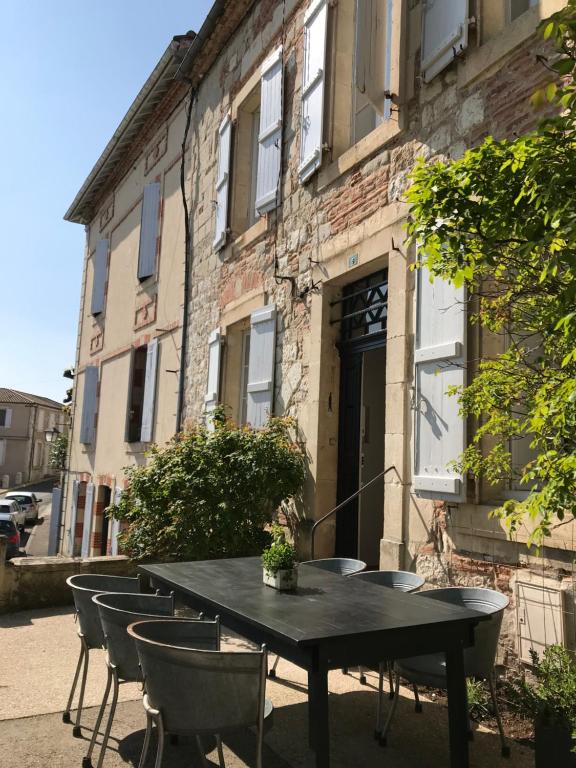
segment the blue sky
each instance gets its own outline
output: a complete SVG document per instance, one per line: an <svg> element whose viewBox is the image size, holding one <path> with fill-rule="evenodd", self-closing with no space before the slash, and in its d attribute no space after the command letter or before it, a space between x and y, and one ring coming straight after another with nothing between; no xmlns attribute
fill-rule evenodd
<svg viewBox="0 0 576 768"><path fill-rule="evenodd" d="M0 188L0 385L62 400L69 381L62 378L63 369L74 364L84 240L83 226L64 222L62 217L139 90L175 34L199 29L210 7L210 0L97 0L0 0L0 140L4 180Z"/></svg>

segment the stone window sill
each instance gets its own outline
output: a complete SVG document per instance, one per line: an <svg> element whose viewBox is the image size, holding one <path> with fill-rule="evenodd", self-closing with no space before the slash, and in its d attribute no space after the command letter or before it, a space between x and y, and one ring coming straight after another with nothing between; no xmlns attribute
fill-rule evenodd
<svg viewBox="0 0 576 768"><path fill-rule="evenodd" d="M334 162L319 171L318 178L318 192L330 185L342 175L377 152L400 133L401 129L398 120L392 117L370 133L337 158ZM393 114L397 116L397 112Z"/></svg>
<svg viewBox="0 0 576 768"><path fill-rule="evenodd" d="M252 244L266 234L268 227L268 219L267 214L259 218L255 223L232 242L231 252L234 256L248 246Z"/></svg>

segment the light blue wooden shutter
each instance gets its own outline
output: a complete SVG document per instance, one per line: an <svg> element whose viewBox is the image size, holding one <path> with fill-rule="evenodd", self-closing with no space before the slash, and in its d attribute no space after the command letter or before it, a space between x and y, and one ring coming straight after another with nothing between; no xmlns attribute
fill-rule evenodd
<svg viewBox="0 0 576 768"><path fill-rule="evenodd" d="M300 154L299 175L300 181L304 183L322 163L325 68L327 17L328 12L326 0L313 0L304 17L304 56L301 107Z"/></svg>
<svg viewBox="0 0 576 768"><path fill-rule="evenodd" d="M81 556L88 557L90 550L90 543L93 507L94 499L94 483L87 483L86 488L83 529Z"/></svg>
<svg viewBox="0 0 576 768"><path fill-rule="evenodd" d="M210 335L208 345L208 369L207 388L205 398L206 421L209 429L214 428L211 419L211 415L217 405L219 398L220 365L221 353L221 337L220 330L216 329Z"/></svg>
<svg viewBox="0 0 576 768"><path fill-rule="evenodd" d="M145 379L143 401L142 419L140 440L143 442L148 442L152 441L154 417L157 374L158 352L158 340L154 339L148 344L147 351Z"/></svg>
<svg viewBox="0 0 576 768"><path fill-rule="evenodd" d="M156 266L157 244L160 202L160 182L154 182L144 188L142 207L138 265L138 279L142 280L155 274Z"/></svg>
<svg viewBox="0 0 576 768"><path fill-rule="evenodd" d="M52 493L50 521L48 549L48 555L53 556L57 554L58 536L61 522L62 502L62 489L59 487L54 487Z"/></svg>
<svg viewBox="0 0 576 768"><path fill-rule="evenodd" d="M80 442L84 444L89 444L94 441L95 431L95 419L97 403L98 375L98 366L87 366L84 371L84 381L83 398L80 431Z"/></svg>
<svg viewBox="0 0 576 768"><path fill-rule="evenodd" d="M68 553L72 558L75 554L74 547L75 549L76 520L77 522L77 506L79 483L76 479L72 482L71 495L70 522L68 530Z"/></svg>
<svg viewBox="0 0 576 768"><path fill-rule="evenodd" d="M226 242L228 218L228 209L230 162L231 132L232 128L230 115L228 113L221 124L219 130L219 150L218 167L216 187L216 224L215 235L213 246L215 250L219 250L224 247Z"/></svg>
<svg viewBox="0 0 576 768"><path fill-rule="evenodd" d="M391 57L391 28L392 0L356 0L355 80L359 91L363 93L380 115L386 119L390 117L390 99L384 96L390 89Z"/></svg>
<svg viewBox="0 0 576 768"><path fill-rule="evenodd" d="M105 299L105 291L107 274L108 254L108 239L102 239L97 244L93 260L93 278L91 302L91 315L99 315L104 309Z"/></svg>
<svg viewBox="0 0 576 768"><path fill-rule="evenodd" d="M114 516L111 521L111 546L110 553L113 557L118 555L118 536L120 529L120 521ZM120 501L122 494L122 488L118 486L115 486L114 491L113 502L116 506Z"/></svg>
<svg viewBox="0 0 576 768"><path fill-rule="evenodd" d="M428 82L452 62L456 55L468 47L468 0L423 0L422 39L421 68L424 82Z"/></svg>
<svg viewBox="0 0 576 768"><path fill-rule="evenodd" d="M256 199L256 213L260 215L276 207L279 201L279 181L281 166L282 144L282 83L283 71L282 46L280 46L262 63L261 74L261 95L258 160Z"/></svg>
<svg viewBox="0 0 576 768"><path fill-rule="evenodd" d="M251 314L250 351L248 370L247 399L247 422L254 427L260 427L265 425L273 410L273 388L276 330L276 309L274 304L262 307Z"/></svg>
<svg viewBox="0 0 576 768"><path fill-rule="evenodd" d="M449 386L466 384L466 320L464 288L456 288L450 283L439 278L430 283L428 269L420 268L417 274L417 324L415 354L415 448L414 489L420 496L456 501L465 499L464 478L448 468L449 463L459 457L465 447L465 422L459 411L458 397L447 395Z"/></svg>

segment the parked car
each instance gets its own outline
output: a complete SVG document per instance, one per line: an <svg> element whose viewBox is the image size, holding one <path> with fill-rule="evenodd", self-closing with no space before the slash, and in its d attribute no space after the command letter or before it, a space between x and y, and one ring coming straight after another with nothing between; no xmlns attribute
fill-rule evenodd
<svg viewBox="0 0 576 768"><path fill-rule="evenodd" d="M25 522L34 524L38 522L39 501L33 492L18 491L14 491L6 494L2 499L8 499L16 501L25 513Z"/></svg>
<svg viewBox="0 0 576 768"><path fill-rule="evenodd" d="M6 560L20 555L20 535L15 515L11 512L6 512L0 509L0 534L7 537Z"/></svg>
<svg viewBox="0 0 576 768"><path fill-rule="evenodd" d="M15 518L17 526L21 531L24 529L26 520L26 515L24 511L16 501L12 499L8 499L0 498L0 514L13 514Z"/></svg>

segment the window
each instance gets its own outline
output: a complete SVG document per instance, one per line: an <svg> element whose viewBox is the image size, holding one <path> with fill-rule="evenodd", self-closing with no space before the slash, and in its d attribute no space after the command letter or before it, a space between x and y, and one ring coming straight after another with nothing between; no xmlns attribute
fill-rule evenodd
<svg viewBox="0 0 576 768"><path fill-rule="evenodd" d="M249 365L250 353L250 330L245 330L242 335L242 348L241 367L240 390L239 419L241 424L246 424L247 418L248 388Z"/></svg>
<svg viewBox="0 0 576 768"><path fill-rule="evenodd" d="M538 3L538 0L509 0L510 12L510 21L513 21Z"/></svg>
<svg viewBox="0 0 576 768"><path fill-rule="evenodd" d="M389 0L355 0L355 33L353 87L352 100L352 143L355 143L371 132L386 119L390 118L390 101L385 94L389 91L390 63L387 17Z"/></svg>
<svg viewBox="0 0 576 768"><path fill-rule="evenodd" d="M0 466L4 465L6 458L6 447L7 441L5 440L0 440Z"/></svg>
<svg viewBox="0 0 576 768"><path fill-rule="evenodd" d="M152 441L158 357L158 341L155 339L146 346L139 347L133 351L132 367L128 399L128 406L126 438L127 442L148 442Z"/></svg>
<svg viewBox="0 0 576 768"><path fill-rule="evenodd" d="M258 85L238 109L234 141L233 198L233 203L231 207L231 229L233 238L238 236L255 223L258 217L256 211L256 199L259 144L258 140L260 121L260 85Z"/></svg>
<svg viewBox="0 0 576 768"><path fill-rule="evenodd" d="M6 408L0 408L0 427L5 428L9 428L11 425L12 409Z"/></svg>

